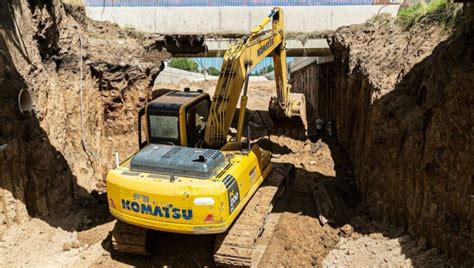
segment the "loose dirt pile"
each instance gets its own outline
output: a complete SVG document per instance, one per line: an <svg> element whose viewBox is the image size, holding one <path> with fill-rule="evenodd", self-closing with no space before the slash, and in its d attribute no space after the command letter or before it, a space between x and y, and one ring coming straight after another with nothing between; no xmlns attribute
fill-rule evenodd
<svg viewBox="0 0 474 268"><path fill-rule="evenodd" d="M387 265L399 267L440 267L448 265L456 266L456 261L448 262L442 257L437 249L427 249L425 240L416 241L411 237L407 235L394 238L386 237L379 233L375 233L368 236L366 235L356 238L342 238L336 249L331 251L323 262L323 267L342 267L340 266L365 267L382 266Z"/></svg>

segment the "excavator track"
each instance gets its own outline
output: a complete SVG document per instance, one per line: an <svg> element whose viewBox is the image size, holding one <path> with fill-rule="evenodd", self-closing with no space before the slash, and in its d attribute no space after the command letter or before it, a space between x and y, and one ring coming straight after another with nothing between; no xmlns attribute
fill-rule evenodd
<svg viewBox="0 0 474 268"><path fill-rule="evenodd" d="M267 223L273 227L272 221L269 217L274 205L285 189L285 179L290 178L294 170L294 166L290 164L277 163L273 163L273 169L271 174L264 182L249 202L239 217L227 233L223 234L217 236L214 258L216 265L221 266L234 266L247 267L256 266L262 254L258 254L262 247L256 243L257 239L261 236L264 230L268 227Z"/></svg>
<svg viewBox="0 0 474 268"><path fill-rule="evenodd" d="M152 237L153 235L151 230L128 224L124 222L117 220L117 221L112 232L112 246L114 250L119 252L126 253L145 255L149 255L151 254L149 245L149 241L152 241Z"/></svg>

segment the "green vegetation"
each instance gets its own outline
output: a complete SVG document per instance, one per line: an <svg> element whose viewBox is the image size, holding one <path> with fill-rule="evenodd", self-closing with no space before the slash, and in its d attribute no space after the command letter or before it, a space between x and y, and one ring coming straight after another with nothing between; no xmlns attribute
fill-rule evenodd
<svg viewBox="0 0 474 268"><path fill-rule="evenodd" d="M169 65L171 67L183 70L194 72L199 72L198 64L193 60L188 58L174 58L170 60Z"/></svg>
<svg viewBox="0 0 474 268"><path fill-rule="evenodd" d="M264 67L257 71L257 70L251 73L250 75L253 76L259 76L264 75L273 71L274 71L274 66L270 65L269 65L265 67Z"/></svg>
<svg viewBox="0 0 474 268"><path fill-rule="evenodd" d="M208 68L207 67L207 72L209 75L218 76L220 75L220 70L212 66Z"/></svg>
<svg viewBox="0 0 474 268"><path fill-rule="evenodd" d="M457 19L462 10L462 4L458 4L452 3L447 0L433 0L429 3L425 3L421 0L421 2L413 6L401 9L398 14L396 19L397 23L398 23L406 28L410 28L415 25L419 23L434 22L438 22L448 27L454 27L457 23Z"/></svg>

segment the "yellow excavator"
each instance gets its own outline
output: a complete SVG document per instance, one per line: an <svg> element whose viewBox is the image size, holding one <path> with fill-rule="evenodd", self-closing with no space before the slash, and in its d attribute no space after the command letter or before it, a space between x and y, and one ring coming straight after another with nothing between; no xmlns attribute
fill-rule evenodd
<svg viewBox="0 0 474 268"><path fill-rule="evenodd" d="M306 122L304 95L291 93L287 80L284 21L283 10L275 7L261 23L226 51L222 68L212 100L208 94L200 90L170 91L150 101L139 113L138 127L139 151L117 167L109 171L106 179L108 202L111 214L119 220L112 232L112 245L116 251L149 255L150 230L188 234L221 234L214 258L217 263L223 265L250 265L253 252L248 250L262 230L266 217L271 210L272 203L291 167L287 166L272 169L271 154L252 141L249 135L245 138L244 125L249 126L246 115L247 96L250 71L266 57L273 56L277 96L272 98L269 105L269 112L277 120L285 118ZM230 128L240 99L240 105L235 136L230 136ZM271 29L264 29L271 22Z"/></svg>

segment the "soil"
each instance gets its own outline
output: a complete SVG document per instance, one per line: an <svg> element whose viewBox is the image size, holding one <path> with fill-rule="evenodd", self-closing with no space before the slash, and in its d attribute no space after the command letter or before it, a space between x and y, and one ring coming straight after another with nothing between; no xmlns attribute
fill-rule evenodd
<svg viewBox="0 0 474 268"><path fill-rule="evenodd" d="M137 112L151 95L154 80L162 68L161 61L168 56L162 53L146 50L147 45L157 36L146 36L126 31L113 24L96 22L86 19L83 8L63 5L58 0L44 1L8 0L1 3L0 67L0 118L2 127L0 131L0 145L6 145L0 154L0 228L0 234L8 227L27 220L29 216L38 217L57 227L62 227L61 219L74 211L76 207L95 199L91 192L104 192L104 175L114 164L114 153L118 152L121 159L130 156L136 148L137 141L135 128ZM27 117L21 117L16 102L18 94L22 89L29 89L33 100L33 113Z"/></svg>
<svg viewBox="0 0 474 268"><path fill-rule="evenodd" d="M414 240L401 229L372 221L361 206L357 196L350 187L350 168L340 148L332 138L320 139L314 142L297 140L282 136L271 136L272 142L286 145L275 149L275 161L294 163L297 169L293 180L282 198L288 203L277 205L272 213L281 213L281 218L260 263L261 267L278 266L329 266L354 264L358 266L381 264L412 266L425 263L440 265L452 264L435 249L431 249L422 241ZM187 267L192 266L214 266L212 255L215 236L192 236L168 234L161 234L160 239L166 239L166 247L157 250L151 257L135 256L113 252L110 247L110 234L115 222L106 212L107 206L105 202L101 202L104 196L99 196L97 202L91 203L87 209L79 210L65 219L72 230L76 230L80 247L64 251L63 245L74 240L74 232L56 228L37 218L33 218L24 223L8 229L3 236L3 240L0 244L0 255L5 256L4 263L10 266L86 267L104 266L109 267L149 266L153 265ZM312 192L316 183L335 184L340 191L344 193L344 200L347 204L347 208L344 212L345 216L336 219L336 223L322 225L319 220ZM343 238L340 230L347 224L351 224L354 229L349 238Z"/></svg>
<svg viewBox="0 0 474 268"><path fill-rule="evenodd" d="M338 108L333 120L339 141L351 159L357 186L366 203L372 217L407 228L411 234L426 238L428 244L439 248L444 252L456 258L467 267L474 264L473 214L472 201L474 186L472 165L474 152L472 140L474 125L473 86L474 76L473 23L474 9L465 6L465 14L459 19L464 22L454 29L448 29L434 23L414 27L409 30L400 29L391 19L383 19L363 25L347 27L338 30L332 37L332 47L335 56L333 78L335 99L325 101Z"/></svg>

